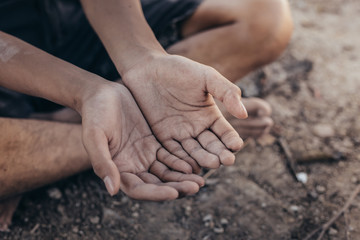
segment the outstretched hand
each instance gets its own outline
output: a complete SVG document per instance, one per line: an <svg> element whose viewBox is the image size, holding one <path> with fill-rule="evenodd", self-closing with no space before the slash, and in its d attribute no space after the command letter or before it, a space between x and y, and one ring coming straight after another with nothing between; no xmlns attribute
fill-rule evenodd
<svg viewBox="0 0 360 240"><path fill-rule="evenodd" d="M195 194L204 183L203 179L199 176L191 174L191 166L185 162L172 155L167 151L157 142L129 91L123 86L117 83L113 83L109 82L102 88L94 90L87 97L82 106L81 110L83 129L83 143L88 153L95 172L100 178L104 180L108 192L112 195L116 194L120 189L129 196L136 199L157 201L164 200L175 199L181 195ZM184 173L171 170L172 169L181 169Z"/></svg>
<svg viewBox="0 0 360 240"><path fill-rule="evenodd" d="M242 144L242 140L237 133L222 115L215 103L213 97L221 101L232 115L238 118L247 118L247 113L241 101L241 93L239 88L233 84L212 68L180 56L159 54L154 56L148 57L134 65L122 76L125 84L131 91L155 136L166 149L171 153L184 160L192 166L194 172L198 172L200 167L217 168L220 164L227 165L233 164L235 159L233 152L240 150ZM169 165L165 160L165 164Z"/></svg>

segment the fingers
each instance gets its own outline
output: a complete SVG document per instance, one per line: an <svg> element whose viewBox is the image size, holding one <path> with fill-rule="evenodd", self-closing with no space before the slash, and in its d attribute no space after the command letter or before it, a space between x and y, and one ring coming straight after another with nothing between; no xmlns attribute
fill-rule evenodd
<svg viewBox="0 0 360 240"><path fill-rule="evenodd" d="M157 158L159 161L163 163L170 168L177 171L187 173L191 173L193 172L192 167L190 164L185 161L181 159L180 159L174 155L171 154L163 148L160 148L157 152ZM197 165L196 163L196 167L198 167Z"/></svg>
<svg viewBox="0 0 360 240"><path fill-rule="evenodd" d="M84 130L83 135L83 141L85 148L89 155L91 163L96 174L98 176L104 181L106 187L109 194L113 196L119 191L120 185L120 175L118 169L112 159L109 151L108 140L103 131L99 129L93 129L89 130Z"/></svg>
<svg viewBox="0 0 360 240"><path fill-rule="evenodd" d="M198 192L199 190L199 185L196 183L192 181L172 182L162 182L154 175L150 173L146 172L143 173L139 175L140 180L141 179L147 184L154 184L158 186L166 186L174 188L179 194L179 196L183 196L192 195Z"/></svg>
<svg viewBox="0 0 360 240"><path fill-rule="evenodd" d="M204 186L204 179L201 177L197 175L193 174L184 174L179 172L173 171L172 171L166 166L162 163L158 161L155 161L151 167L150 172L156 176L164 182L174 182L191 181L197 183L200 187Z"/></svg>
<svg viewBox="0 0 360 240"><path fill-rule="evenodd" d="M168 186L160 186L153 183L146 183L139 177L134 174L130 173L121 173L121 184L120 184L122 191L130 197L135 199L142 200L158 201L171 200L178 198L179 194L177 190L172 187ZM147 174L141 176L149 182L155 181L157 180Z"/></svg>
<svg viewBox="0 0 360 240"><path fill-rule="evenodd" d="M243 119L247 117L247 112L241 100L241 91L239 87L232 83L215 70L209 73L206 79L206 91L208 92L223 103L230 114L240 119Z"/></svg>
<svg viewBox="0 0 360 240"><path fill-rule="evenodd" d="M249 116L264 117L270 116L272 112L272 108L271 108L270 104L262 99L253 97L254 98L243 98L242 101L246 107Z"/></svg>
<svg viewBox="0 0 360 240"><path fill-rule="evenodd" d="M203 149L203 148L199 143L199 142L192 138L187 138L183 140L182 139L181 143L185 151L193 158L194 158L201 167L212 168L217 168L220 166L220 162L219 157L215 155Z"/></svg>
<svg viewBox="0 0 360 240"><path fill-rule="evenodd" d="M174 140L171 140L163 142L164 147L170 152L177 157L183 160L189 164L192 168L192 172L195 173L200 173L201 168L200 167L196 161L190 156L188 154L178 142ZM187 173L189 173L186 171L181 171Z"/></svg>
<svg viewBox="0 0 360 240"><path fill-rule="evenodd" d="M238 151L242 148L243 142L239 135L230 124L226 121L224 117L221 116L216 120L210 128L215 135L219 137L224 145L229 149L234 152Z"/></svg>
<svg viewBox="0 0 360 240"><path fill-rule="evenodd" d="M215 134L207 130L203 132L197 137L197 138L200 143L203 147L203 148L219 157L221 163L226 166L234 164L235 160L235 155L227 149L227 148L219 139Z"/></svg>

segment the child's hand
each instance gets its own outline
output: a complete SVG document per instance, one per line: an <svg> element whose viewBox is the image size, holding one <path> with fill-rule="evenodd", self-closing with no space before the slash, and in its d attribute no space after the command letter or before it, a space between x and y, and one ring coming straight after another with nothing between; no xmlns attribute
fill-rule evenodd
<svg viewBox="0 0 360 240"><path fill-rule="evenodd" d="M234 163L235 157L232 152L240 150L242 141L238 134L224 118L214 102L213 96L223 102L229 112L237 118L247 118L247 113L241 102L241 93L239 88L226 79L214 69L182 57L161 54L145 58L135 65L123 75L123 80L126 86L130 89L155 136L166 149L171 153L191 164L195 173L199 171L199 167L216 168L221 164L230 165Z"/></svg>
<svg viewBox="0 0 360 240"><path fill-rule="evenodd" d="M92 90L83 103L81 108L81 112L83 124L83 139L84 145L88 153L95 172L104 181L108 191L112 195L116 194L120 189L129 196L136 199L156 201L174 199L182 195L194 194L199 190L199 186L204 185L204 180L199 176L192 174L185 174L174 170L184 171L188 173L192 170L190 165L167 152L156 140L152 134L144 118L129 91L123 86L117 83L108 82L104 88L96 89Z"/></svg>

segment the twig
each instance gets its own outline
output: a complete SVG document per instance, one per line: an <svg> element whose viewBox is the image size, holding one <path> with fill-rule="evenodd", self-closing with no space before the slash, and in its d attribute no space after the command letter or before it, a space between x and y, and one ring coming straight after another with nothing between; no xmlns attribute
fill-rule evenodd
<svg viewBox="0 0 360 240"><path fill-rule="evenodd" d="M40 225L41 224L37 223L30 232L32 234L34 234L36 231L40 226Z"/></svg>
<svg viewBox="0 0 360 240"><path fill-rule="evenodd" d="M205 175L204 173L203 179L206 180L213 174L215 173L217 169L210 169Z"/></svg>
<svg viewBox="0 0 360 240"><path fill-rule="evenodd" d="M344 212L344 216L346 228L346 240L350 240L351 238L349 230L349 223L348 214L349 210L348 209Z"/></svg>
<svg viewBox="0 0 360 240"><path fill-rule="evenodd" d="M353 192L345 204L331 219L321 226L309 234L304 240L308 240L312 238L317 232L321 230L321 232L317 240L321 240L325 233L334 223L344 212L348 210L348 209L351 205L356 197L360 192L360 185L358 185Z"/></svg>
<svg viewBox="0 0 360 240"><path fill-rule="evenodd" d="M286 163L288 169L293 178L298 182L300 182L299 181L296 175L296 161L292 154L292 153L288 144L286 140L282 137L280 137L278 141L279 145L283 151L285 155Z"/></svg>

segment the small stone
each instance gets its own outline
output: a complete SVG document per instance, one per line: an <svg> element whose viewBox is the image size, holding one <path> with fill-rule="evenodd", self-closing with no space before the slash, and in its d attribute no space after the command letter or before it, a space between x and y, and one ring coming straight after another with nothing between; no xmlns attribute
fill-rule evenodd
<svg viewBox="0 0 360 240"><path fill-rule="evenodd" d="M139 213L137 212L133 212L132 215L132 217L137 218L139 217Z"/></svg>
<svg viewBox="0 0 360 240"><path fill-rule="evenodd" d="M92 224L98 224L100 220L101 219L97 216L93 216L95 217L90 217L89 219Z"/></svg>
<svg viewBox="0 0 360 240"><path fill-rule="evenodd" d="M79 227L78 226L74 226L72 229L72 230L74 233L78 233L79 231Z"/></svg>
<svg viewBox="0 0 360 240"><path fill-rule="evenodd" d="M229 221L225 218L221 218L220 222L221 224L221 225L225 226L229 224Z"/></svg>
<svg viewBox="0 0 360 240"><path fill-rule="evenodd" d="M208 215L204 216L202 220L205 222L208 222L213 220L213 218L211 214L206 214Z"/></svg>
<svg viewBox="0 0 360 240"><path fill-rule="evenodd" d="M53 199L57 199L57 200L62 198L62 194L60 190L57 188L52 188L47 191L49 197Z"/></svg>
<svg viewBox="0 0 360 240"><path fill-rule="evenodd" d="M331 124L318 124L314 126L313 127L313 133L317 136L321 138L333 137L335 135L335 131Z"/></svg>
<svg viewBox="0 0 360 240"><path fill-rule="evenodd" d="M296 177L298 181L304 184L306 184L308 180L308 175L304 172L300 172L296 174Z"/></svg>
<svg viewBox="0 0 360 240"><path fill-rule="evenodd" d="M185 215L189 217L190 215L191 217L192 210L191 206L186 206L185 209Z"/></svg>
<svg viewBox="0 0 360 240"><path fill-rule="evenodd" d="M330 228L329 231L329 235L332 235L333 236L338 234L338 231L336 229L332 228Z"/></svg>
<svg viewBox="0 0 360 240"><path fill-rule="evenodd" d="M318 193L323 193L327 190L326 189L324 186L320 185L317 185L319 186L316 186L316 189Z"/></svg>
<svg viewBox="0 0 360 240"><path fill-rule="evenodd" d="M261 202L261 207L263 208L267 207L267 205L264 201L262 204Z"/></svg>
<svg viewBox="0 0 360 240"><path fill-rule="evenodd" d="M291 211L294 212L299 212L300 208L300 207L295 205L291 205L290 208Z"/></svg>
<svg viewBox="0 0 360 240"><path fill-rule="evenodd" d="M220 233L224 233L224 228L220 227L215 227L213 230L214 232L220 234Z"/></svg>

